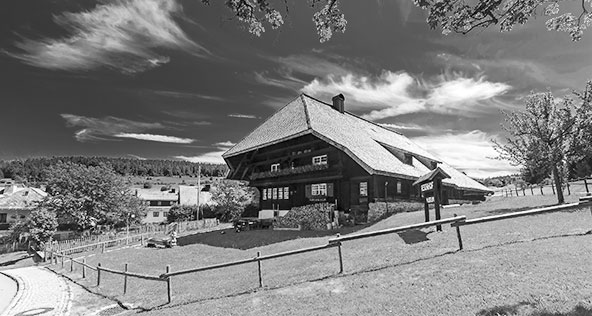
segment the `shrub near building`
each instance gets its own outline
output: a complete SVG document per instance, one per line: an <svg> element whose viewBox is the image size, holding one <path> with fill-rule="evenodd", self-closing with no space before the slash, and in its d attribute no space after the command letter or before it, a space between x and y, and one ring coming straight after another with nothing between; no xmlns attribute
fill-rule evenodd
<svg viewBox="0 0 592 316"><path fill-rule="evenodd" d="M314 204L297 207L292 208L286 215L279 217L277 221L279 227L292 228L297 228L299 227L303 230L327 230L327 224L331 224L331 212L333 212L334 208L333 204L323 203L318 204Z"/></svg>

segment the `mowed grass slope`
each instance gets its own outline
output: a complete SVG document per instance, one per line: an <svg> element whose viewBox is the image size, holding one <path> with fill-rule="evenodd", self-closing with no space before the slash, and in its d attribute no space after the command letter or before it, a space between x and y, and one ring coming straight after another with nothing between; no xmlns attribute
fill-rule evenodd
<svg viewBox="0 0 592 316"><path fill-rule="evenodd" d="M172 278L173 304L166 305L166 284L161 282L128 279L128 294L122 295L123 276L103 274L100 288L96 288L96 274L89 272L87 280L80 280L80 270L66 274L93 290L145 308L157 308L147 314L162 315L320 315L324 314L465 315L576 315L565 312L589 311L592 298L592 236L586 233L592 229L592 217L589 211L576 211L535 216L461 227L465 249L459 253L455 230L446 224L442 233L426 228L427 241L409 244L395 234L343 243L345 275L338 275L337 248L262 262L264 290L258 290L257 263ZM157 275L163 273L167 264L174 271L252 257L259 251L267 254L327 243L328 237L296 239L244 250L225 248L196 244L170 249L135 248L86 258L93 266L100 262L107 267L122 270L124 263L129 263L130 271ZM472 218L554 203L554 196L527 197L497 197L483 204L444 209L442 217L451 217L454 213ZM375 230L422 222L423 212L397 214L364 230ZM247 238L249 231L240 233Z"/></svg>

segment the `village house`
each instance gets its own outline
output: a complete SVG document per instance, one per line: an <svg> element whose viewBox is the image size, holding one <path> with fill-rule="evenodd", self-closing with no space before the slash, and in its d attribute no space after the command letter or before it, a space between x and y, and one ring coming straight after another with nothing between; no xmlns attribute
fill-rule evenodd
<svg viewBox="0 0 592 316"><path fill-rule="evenodd" d="M369 203L381 201L420 201L421 195L419 188L412 186L413 181L439 166L452 178L443 180L443 204L481 200L491 191L446 163L399 133L345 111L345 99L342 94L334 97L332 105L303 94L279 110L223 155L230 169L228 179L249 181L249 185L260 190L260 205L263 210L274 210L280 214L296 206L322 202L335 203L340 211L353 211L359 214L367 214Z"/></svg>
<svg viewBox="0 0 592 316"><path fill-rule="evenodd" d="M158 191L154 189L136 189L136 196L141 199L144 200L148 208L147 216L141 221L144 223L163 223L167 221L168 213L173 206L178 205L186 205L190 206L194 205L198 205L197 194L197 186L178 185L178 188L174 188L164 191ZM209 184L201 187L199 198L199 205L212 204Z"/></svg>
<svg viewBox="0 0 592 316"><path fill-rule="evenodd" d="M2 185L0 188L0 230L7 230L12 223L25 220L36 206L41 201L47 196L47 193L37 188L32 188L17 184L12 181L6 181L6 179L2 179Z"/></svg>

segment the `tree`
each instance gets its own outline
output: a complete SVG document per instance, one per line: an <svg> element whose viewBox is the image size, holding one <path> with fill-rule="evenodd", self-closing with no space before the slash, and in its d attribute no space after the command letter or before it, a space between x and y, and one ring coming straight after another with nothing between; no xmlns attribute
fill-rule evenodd
<svg viewBox="0 0 592 316"><path fill-rule="evenodd" d="M50 241L57 229L58 225L56 214L45 208L39 207L32 211L26 221L16 223L10 228L13 232L12 237L15 240L20 239L20 235L27 232L30 234L30 238L38 244L41 244Z"/></svg>
<svg viewBox="0 0 592 316"><path fill-rule="evenodd" d="M418 7L428 11L427 23L433 29L440 27L445 35L453 32L466 34L477 28L485 28L495 25L499 25L501 31L510 31L516 24L524 24L538 15L542 15L550 17L546 24L549 30L568 32L574 41L579 40L587 27L592 25L592 15L588 6L589 0L580 0L581 8L579 12L561 12L560 4L564 5L569 1L563 0L478 0L471 1L459 0L413 0ZM238 21L247 25L249 33L259 36L265 31L264 23L269 24L273 30L281 27L284 23L282 14L275 8L271 0L229 0L224 3ZM313 14L313 20L321 43L327 41L337 32L344 32L347 24L344 14L339 10L339 0L309 0L309 6L321 8ZM287 2L282 1L286 14L289 10ZM212 0L201 0L204 4L209 5Z"/></svg>
<svg viewBox="0 0 592 316"><path fill-rule="evenodd" d="M146 208L144 203L131 193L130 189L122 177L116 174L113 169L102 163L95 167L85 166L69 162L67 163L59 163L49 168L47 172L47 189L49 196L42 202L43 206L56 213L61 222L68 222L76 224L80 230L89 229L99 224L104 225L124 224L138 222L146 215Z"/></svg>
<svg viewBox="0 0 592 316"><path fill-rule="evenodd" d="M217 203L216 212L221 221L232 221L240 217L246 205L252 202L253 194L243 183L235 181L220 181L212 191L212 200Z"/></svg>
<svg viewBox="0 0 592 316"><path fill-rule="evenodd" d="M576 98L566 97L561 102L557 102L551 92L541 93L533 93L526 98L524 112L505 113L507 125L501 126L509 134L504 145L496 142L494 147L499 153L501 159L505 159L516 165L521 165L525 168L531 170L538 169L552 173L556 188L558 203L564 203L562 189L563 177L568 175L563 169L572 163L581 159L590 153L590 140L592 140L592 91L592 81L587 83L585 90L581 92L573 92Z"/></svg>

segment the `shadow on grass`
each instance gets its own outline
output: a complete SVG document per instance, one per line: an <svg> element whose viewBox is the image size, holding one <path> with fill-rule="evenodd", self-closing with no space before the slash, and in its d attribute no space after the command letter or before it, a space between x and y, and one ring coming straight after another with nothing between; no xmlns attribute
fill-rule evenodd
<svg viewBox="0 0 592 316"><path fill-rule="evenodd" d="M592 308L580 305L576 305L573 309L569 311L564 313L556 312L552 312L544 310L537 310L535 304L528 302L519 302L519 303L512 305L497 306L479 311L475 316L511 316L518 315L521 308L526 307L531 308L536 310L520 315L535 316L592 316Z"/></svg>
<svg viewBox="0 0 592 316"><path fill-rule="evenodd" d="M543 208L554 206L555 206L559 205L555 203L554 204L550 204L533 207L532 206L528 206L520 208L513 208L499 209L488 211L487 210L487 214L494 215L499 215L503 214L512 213L530 210L534 209Z"/></svg>
<svg viewBox="0 0 592 316"><path fill-rule="evenodd" d="M425 232L421 230L417 229L412 229L414 230L409 230L397 233L404 241L407 244L413 244L421 242L428 241L427 235L432 232Z"/></svg>
<svg viewBox="0 0 592 316"><path fill-rule="evenodd" d="M184 236L177 238L177 245L182 246L199 243L217 247L230 248L245 250L299 238L311 238L329 236L334 235L338 233L342 234L348 234L368 227L371 224L357 225L350 227L343 227L336 230L316 231L311 231L273 230L269 229L241 231L240 233L235 232L234 229L228 229Z"/></svg>

